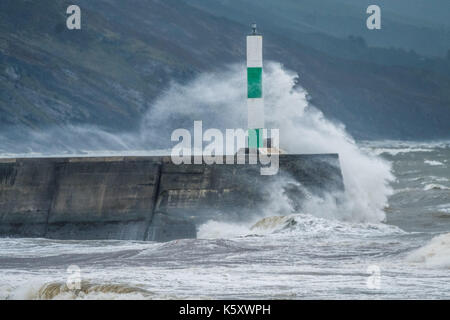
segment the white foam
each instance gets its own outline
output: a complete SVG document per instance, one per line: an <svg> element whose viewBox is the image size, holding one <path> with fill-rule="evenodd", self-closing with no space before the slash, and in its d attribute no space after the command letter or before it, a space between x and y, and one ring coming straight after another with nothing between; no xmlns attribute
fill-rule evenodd
<svg viewBox="0 0 450 320"><path fill-rule="evenodd" d="M450 233L441 235L434 238L426 245L410 253L407 258L407 261L412 262L424 264L425 266L430 267L450 268Z"/></svg>
<svg viewBox="0 0 450 320"><path fill-rule="evenodd" d="M198 238L207 239L225 239L234 238L251 235L262 235L269 236L275 234L284 234L290 236L295 232L296 238L313 237L338 237L342 235L364 237L379 236L397 234L404 234L404 231L395 226L379 223L354 223L342 222L338 220L325 218L320 218L310 214L291 214L283 216L269 216L252 222L236 224L232 223L215 221L210 221L200 226L198 233Z"/></svg>
<svg viewBox="0 0 450 320"><path fill-rule="evenodd" d="M440 184L427 184L423 189L424 191L437 190L450 190L450 188Z"/></svg>
<svg viewBox="0 0 450 320"><path fill-rule="evenodd" d="M225 239L232 238L248 234L250 230L245 224L241 223L232 223L222 222L211 220L199 226L197 233L197 238L202 239Z"/></svg>
<svg viewBox="0 0 450 320"><path fill-rule="evenodd" d="M376 141L361 141L360 143L362 147L376 151L377 150L383 151L384 149L388 153L392 151L397 154L396 150L401 151L398 153L419 152L429 152L433 151L438 148L446 148L450 147L450 141L442 140L444 141L428 141L424 142L414 141L392 140L378 140Z"/></svg>
<svg viewBox="0 0 450 320"><path fill-rule="evenodd" d="M446 214L450 214L450 203L446 203L446 204L439 205L434 207L433 210L437 210L438 211Z"/></svg>
<svg viewBox="0 0 450 320"><path fill-rule="evenodd" d="M371 153L375 154L376 155L388 154L394 156L405 153L422 152L432 152L433 150L434 149L418 148L373 148L375 149L370 149Z"/></svg>
<svg viewBox="0 0 450 320"><path fill-rule="evenodd" d="M442 162L433 160L424 160L424 163L429 165L432 166L438 166L445 165Z"/></svg>

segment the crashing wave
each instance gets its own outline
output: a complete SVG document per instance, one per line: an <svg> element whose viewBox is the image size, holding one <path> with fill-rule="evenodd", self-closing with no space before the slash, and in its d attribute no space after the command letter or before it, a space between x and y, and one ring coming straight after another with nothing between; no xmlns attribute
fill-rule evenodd
<svg viewBox="0 0 450 320"><path fill-rule="evenodd" d="M282 230L291 228L298 224L297 223L296 219L295 221L295 216L291 215L293 216L278 216L263 218L263 219L259 221L251 227L251 230L256 231L262 231L264 230L273 232L280 231Z"/></svg>
<svg viewBox="0 0 450 320"><path fill-rule="evenodd" d="M428 184L424 187L424 191L437 190L450 190L450 188L443 185L437 184Z"/></svg>
<svg viewBox="0 0 450 320"><path fill-rule="evenodd" d="M426 245L414 251L407 256L407 261L412 262L425 264L426 266L431 267L446 268L450 269L450 233L441 235L434 238Z"/></svg>
<svg viewBox="0 0 450 320"><path fill-rule="evenodd" d="M295 232L302 236L330 236L340 234L368 236L383 235L397 233L401 234L405 232L394 226L378 223L353 223L330 219L319 218L309 214L291 214L293 215L268 217L260 220L251 227L251 231L258 233L270 233L291 232Z"/></svg>
<svg viewBox="0 0 450 320"><path fill-rule="evenodd" d="M152 293L146 290L139 288L122 284L97 284L86 281L82 281L80 285L79 289L70 289L66 283L58 282L47 283L43 285L36 291L30 294L29 299L46 300L53 300L92 299L133 299L131 300L140 299L151 299Z"/></svg>
<svg viewBox="0 0 450 320"><path fill-rule="evenodd" d="M261 219L247 227L247 226L240 224L214 221L210 221L200 226L198 233L198 237L204 239L224 239L255 235L265 236L276 235L290 235L295 234L296 237L329 237L343 235L364 237L377 236L381 236L389 234L402 234L405 232L395 226L379 223L357 223L345 222L333 219L320 218L309 214L291 214L291 215L269 216Z"/></svg>

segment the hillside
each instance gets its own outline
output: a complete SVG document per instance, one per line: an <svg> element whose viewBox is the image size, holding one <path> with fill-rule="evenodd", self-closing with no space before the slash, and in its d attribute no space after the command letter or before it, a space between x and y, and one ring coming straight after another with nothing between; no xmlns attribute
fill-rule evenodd
<svg viewBox="0 0 450 320"><path fill-rule="evenodd" d="M240 23L255 20L262 22L266 30L278 31L305 44L314 45L321 39L327 42L333 39L319 36L324 35L344 39L351 35L363 37L368 45L387 48L392 47L415 51L420 54L431 56L444 57L450 48L450 23L448 17L450 10L450 2L446 0L379 0L375 2L370 0L285 0L281 1L263 0L241 0L237 6L235 1L225 0L191 0L190 3L201 9ZM366 28L367 7L373 4L380 5L382 18L382 30L372 31Z"/></svg>
<svg viewBox="0 0 450 320"><path fill-rule="evenodd" d="M145 112L173 79L178 82L187 81L200 72L221 68L224 64L245 61L244 37L248 30L247 17L231 19L225 11L215 11L214 6L203 8L201 1L159 0L117 0L75 1L51 0L32 1L20 0L1 0L0 5L0 133L3 139L20 139L24 131L42 132L52 127L64 127L68 125L94 125L112 132L126 132L134 130ZM265 36L265 59L278 61L300 74L300 84L308 90L314 104L328 116L344 123L352 134L359 138L423 139L450 137L450 60L427 57L401 49L372 48L361 38L341 38L318 32L285 32L283 25L269 20L271 8L261 5L261 28ZM65 28L65 8L74 2L82 8L82 31L70 31ZM245 0L240 8L242 13L246 11Z"/></svg>

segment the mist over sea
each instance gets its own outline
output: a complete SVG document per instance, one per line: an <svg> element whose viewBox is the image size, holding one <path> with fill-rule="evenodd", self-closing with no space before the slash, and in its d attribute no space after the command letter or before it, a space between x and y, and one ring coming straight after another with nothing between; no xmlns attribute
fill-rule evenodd
<svg viewBox="0 0 450 320"><path fill-rule="evenodd" d="M43 239L0 239L0 299L133 299L196 298L281 299L450 298L450 142L355 141L346 131L344 126L329 120L309 102L307 92L298 86L298 76L274 62L267 64L264 75L266 107L272 111L266 122L270 128L280 128L281 148L291 153L339 153L346 193L340 204L324 199L310 198L302 212L295 212L278 187L265 211L255 213L255 219L246 223L212 220L198 227L197 239L179 240L163 243L131 241L63 241ZM245 127L246 112L242 112L245 101L245 69L238 65L232 65L220 74L206 73L186 84L173 83L149 110L137 132L118 135L95 128L76 127L64 128L50 128L47 132L23 134L28 137L19 141L2 136L0 157L124 155L164 154L171 131L183 124L189 129L194 120L202 120L205 126L219 129ZM82 283L81 290L70 290L66 285L69 265L80 267Z"/></svg>

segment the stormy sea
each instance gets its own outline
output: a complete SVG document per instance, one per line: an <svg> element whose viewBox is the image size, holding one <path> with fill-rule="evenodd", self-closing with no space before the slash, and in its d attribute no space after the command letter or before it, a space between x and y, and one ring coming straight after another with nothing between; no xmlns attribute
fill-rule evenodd
<svg viewBox="0 0 450 320"><path fill-rule="evenodd" d="M212 220L198 226L197 239L176 240L164 243L132 241L70 241L6 238L0 239L0 299L410 299L450 299L450 142L356 141L347 133L344 126L328 120L309 103L308 95L297 83L298 76L271 62L265 70L266 108L271 108L270 127L280 128L280 147L292 153L339 153L346 197L340 204L312 197L299 213L294 210L280 188L274 193L269 206L246 222ZM170 137L169 123L179 123L177 117L189 120L203 119L205 125L215 128L231 128L244 124L246 115L241 112L246 96L241 89L245 80L241 66L231 66L227 72L221 72L221 82L215 74L203 74L189 84L174 84L154 104L145 118L138 134L114 135L90 128L55 129L40 135L29 134L24 140L27 146L3 136L0 158L64 155L144 155L149 141L161 141ZM76 273L82 284L74 289L69 286ZM153 145L155 150L165 146ZM220 95L210 93L227 92Z"/></svg>
<svg viewBox="0 0 450 320"><path fill-rule="evenodd" d="M261 216L260 220L242 226L213 220L199 227L198 239L178 240L166 243L127 241L61 241L41 239L0 239L0 299L226 299L314 299L370 299L385 298L438 299L450 298L450 143L430 143L372 142L363 144L362 148L391 162L395 178L391 183L393 190L384 209L386 221L366 223L327 217L323 212L303 212ZM79 266L82 282L81 290L70 290L66 284L72 265Z"/></svg>

